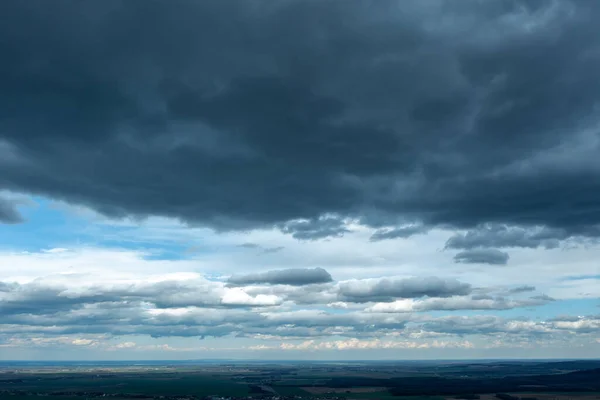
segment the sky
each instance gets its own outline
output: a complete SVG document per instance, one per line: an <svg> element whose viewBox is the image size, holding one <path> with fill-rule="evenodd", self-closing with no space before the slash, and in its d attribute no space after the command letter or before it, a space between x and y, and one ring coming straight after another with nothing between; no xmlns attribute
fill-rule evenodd
<svg viewBox="0 0 600 400"><path fill-rule="evenodd" d="M308 360L534 358L600 358L600 96L600 2L589 0L399 0L95 1L0 1L0 261L0 360L273 359Z"/></svg>

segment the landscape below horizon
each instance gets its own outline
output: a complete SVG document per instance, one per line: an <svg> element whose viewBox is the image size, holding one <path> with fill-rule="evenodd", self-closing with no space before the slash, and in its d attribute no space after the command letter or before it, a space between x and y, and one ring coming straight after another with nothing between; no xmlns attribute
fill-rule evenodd
<svg viewBox="0 0 600 400"><path fill-rule="evenodd" d="M43 398L50 400L76 400L106 398L118 400L137 399L195 400L200 399L255 399L274 400L297 399L339 399L474 400L600 400L600 360L570 360L566 361L471 361L449 362L438 361L388 362L287 362L281 363L265 361L221 363L208 361L160 363L144 362L65 363L55 362L4 362L0 364L0 399L36 400Z"/></svg>

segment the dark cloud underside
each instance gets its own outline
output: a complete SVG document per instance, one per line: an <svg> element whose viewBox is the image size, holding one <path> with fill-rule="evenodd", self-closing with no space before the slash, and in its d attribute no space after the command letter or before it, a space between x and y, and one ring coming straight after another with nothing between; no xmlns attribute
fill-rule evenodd
<svg viewBox="0 0 600 400"><path fill-rule="evenodd" d="M471 228L493 223L519 227L538 226L558 230L565 235L595 233L583 227L600 224L597 107L600 98L599 3L591 1L352 1L180 1L48 1L1 2L0 51L0 189L38 194L89 206L111 217L162 215L226 230L276 226L302 240L344 235L347 217L383 230L374 240L415 234L395 227L409 224ZM528 247L552 247L555 243L525 236L512 240ZM5 206L0 206L1 220L17 222ZM470 249L473 245L452 243L449 247Z"/></svg>
<svg viewBox="0 0 600 400"><path fill-rule="evenodd" d="M340 300L354 302L365 302L378 301L383 302L392 301L399 298L416 298L424 296L441 298L448 297L466 295L471 293L471 285L451 279L444 279L433 277L428 278L386 279L382 279L375 282L355 281L345 282L340 285L339 294Z"/></svg>
<svg viewBox="0 0 600 400"><path fill-rule="evenodd" d="M260 273L233 276L227 281L231 284L238 285L263 284L277 284L297 286L322 283L327 283L333 281L331 276L324 268L316 268L312 269L295 269L277 270Z"/></svg>

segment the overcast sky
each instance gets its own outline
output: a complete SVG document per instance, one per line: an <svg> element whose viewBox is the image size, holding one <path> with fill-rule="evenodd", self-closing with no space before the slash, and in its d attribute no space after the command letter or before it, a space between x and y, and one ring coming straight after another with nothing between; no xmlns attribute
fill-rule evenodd
<svg viewBox="0 0 600 400"><path fill-rule="evenodd" d="M600 2L593 0L377 0L101 1L0 1L0 359L180 359L203 358L323 359L528 358L600 357L600 34Z"/></svg>

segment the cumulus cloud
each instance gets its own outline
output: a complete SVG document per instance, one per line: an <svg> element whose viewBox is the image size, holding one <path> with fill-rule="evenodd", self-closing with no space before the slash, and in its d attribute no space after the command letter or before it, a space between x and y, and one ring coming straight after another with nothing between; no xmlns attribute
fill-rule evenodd
<svg viewBox="0 0 600 400"><path fill-rule="evenodd" d="M306 269L294 269L276 270L259 273L233 276L229 278L228 283L236 285L266 284L281 285L287 285L298 286L325 283L331 282L333 277L324 269L322 268Z"/></svg>
<svg viewBox="0 0 600 400"><path fill-rule="evenodd" d="M237 306L272 306L281 304L282 299L273 295L266 295L262 294L254 297L251 296L240 288L231 288L226 290L221 300L222 304Z"/></svg>
<svg viewBox="0 0 600 400"><path fill-rule="evenodd" d="M458 253L454 256L454 260L456 263L475 264L505 265L506 265L509 259L508 253L495 249L474 249L472 250L468 250L462 251Z"/></svg>
<svg viewBox="0 0 600 400"><path fill-rule="evenodd" d="M285 337L352 336L370 336L405 329L407 316L355 310L336 298L345 298L350 302L367 302L375 299L392 300L398 297L424 296L446 296L470 291L469 285L455 281L436 278L420 279L332 282L327 283L324 297L314 296L311 303L323 307L330 303L344 312L333 313L314 308L294 311L279 308L286 301L299 304L297 290L309 296L311 292L303 289L316 287L314 294L324 290L317 285L303 286L263 286L259 286L227 287L225 283L207 280L197 274L191 273L149 277L137 280L96 278L85 275L57 275L39 278L26 283L3 282L0 286L0 311L2 332L6 335L36 334L41 335L67 335L83 333L92 334L171 336L213 336L271 334L275 328L278 336ZM290 291L282 290L271 292L273 288L284 289L289 287Z"/></svg>
<svg viewBox="0 0 600 400"><path fill-rule="evenodd" d="M28 283L0 283L0 315L6 316L27 314L34 315L45 315L61 312L89 309L89 305L99 305L102 310L117 312L122 309L146 303L152 304L158 308L197 307L246 306L272 306L280 304L282 300L277 295L263 294L251 295L238 288L227 288L222 282L210 281L193 274L187 279L174 279L168 276L156 281L148 280L122 280L94 283L77 281L70 282L73 278L68 275L53 277L42 277Z"/></svg>
<svg viewBox="0 0 600 400"><path fill-rule="evenodd" d="M341 282L339 286L339 297L342 301L355 302L388 301L392 301L397 298L412 298L425 296L434 297L448 297L456 295L465 295L471 293L471 285L452 279L431 278L383 279L377 279L355 280Z"/></svg>
<svg viewBox="0 0 600 400"><path fill-rule="evenodd" d="M526 299L483 298L467 297L472 288L466 283L438 278L427 278L359 280L304 286L275 285L228 287L223 282L209 281L195 274L181 274L174 276L154 276L136 280L110 279L99 277L60 275L39 278L26 283L1 282L0 287L0 345L24 346L29 338L38 337L40 345L94 346L100 339L80 335L107 335L111 336L146 335L153 337L224 337L273 338L301 340L336 337L367 339L389 337L411 339L450 335L530 335L548 334L571 337L575 331L585 336L593 334L598 318L593 316L551 320L546 322L523 319L508 320L492 316L433 318L423 313L438 310L497 310L546 304L551 298L536 296ZM297 291L306 294L326 292L322 297L314 296L311 303L301 303L302 296ZM367 302L366 309L353 307ZM21 337L25 342L14 342ZM316 287L315 292L305 290Z"/></svg>
<svg viewBox="0 0 600 400"><path fill-rule="evenodd" d="M539 344L541 339L582 343L594 339L597 316L544 321L524 318L504 319L490 315L459 318L433 317L427 313L434 311L457 314L462 310L489 311L546 304L551 298L539 296L524 298L522 291L513 299L494 296L526 285L483 287L472 288L466 283L444 278L382 278L320 283L297 286L277 284L258 284L231 286L226 282L207 279L195 272L155 274L149 272L158 261L143 260L138 272L123 274L115 259L95 252L93 259L100 268L96 272L72 271L37 277L34 271L18 280L0 279L0 346L10 350L25 347L117 350L118 343L163 339L169 341L168 347L140 344L119 351L168 351L190 347L176 342L206 337L222 343L241 336L246 341L264 341L264 349L278 347L277 340L289 346L307 342L336 344L311 346L317 351L358 349L397 348L404 346L426 346L437 340L441 343L469 341L478 349L482 344L507 345L518 342ZM73 261L71 251L62 249L18 256L31 261L30 265L41 263L50 270L61 265L85 265L85 260ZM168 268L184 265L184 261L164 263ZM132 264L132 259L121 252L118 258ZM3 264L17 260L3 255ZM378 338L383 344L367 344ZM189 263L196 270L197 261Z"/></svg>

